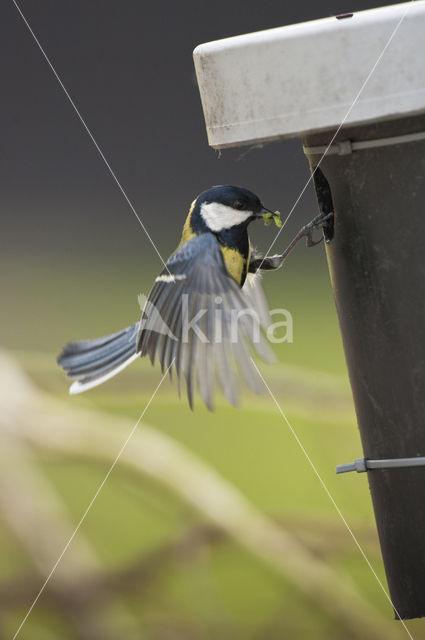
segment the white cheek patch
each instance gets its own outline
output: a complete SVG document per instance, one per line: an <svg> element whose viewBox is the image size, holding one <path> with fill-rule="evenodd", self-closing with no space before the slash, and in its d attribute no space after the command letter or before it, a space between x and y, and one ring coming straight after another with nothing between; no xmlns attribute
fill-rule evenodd
<svg viewBox="0 0 425 640"><path fill-rule="evenodd" d="M210 203L202 203L200 209L201 215L208 227L214 232L218 232L222 230L227 229L247 221L253 214L249 211L239 211L221 203L212 202Z"/></svg>

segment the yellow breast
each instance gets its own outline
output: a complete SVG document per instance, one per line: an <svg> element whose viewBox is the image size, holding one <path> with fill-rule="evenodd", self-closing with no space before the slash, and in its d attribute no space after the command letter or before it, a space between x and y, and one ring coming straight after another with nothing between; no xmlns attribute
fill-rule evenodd
<svg viewBox="0 0 425 640"><path fill-rule="evenodd" d="M248 261L244 258L240 252L235 249L226 247L221 247L226 267L229 273L236 281L240 286L246 276L247 268Z"/></svg>

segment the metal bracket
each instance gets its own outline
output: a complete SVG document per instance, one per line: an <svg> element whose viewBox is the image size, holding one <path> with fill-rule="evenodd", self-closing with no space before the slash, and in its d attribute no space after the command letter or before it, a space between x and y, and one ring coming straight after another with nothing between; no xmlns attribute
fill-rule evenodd
<svg viewBox="0 0 425 640"><path fill-rule="evenodd" d="M408 467L425 466L425 457L421 457L408 458L386 459L376 460L364 458L356 459L353 463L349 463L336 466L336 473L338 474L355 471L359 473L365 472L372 469L380 469L395 468Z"/></svg>

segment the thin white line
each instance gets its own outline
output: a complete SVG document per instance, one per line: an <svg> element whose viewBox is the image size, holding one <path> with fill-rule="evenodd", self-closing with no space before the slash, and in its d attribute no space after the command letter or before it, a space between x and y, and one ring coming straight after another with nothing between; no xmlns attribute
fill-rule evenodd
<svg viewBox="0 0 425 640"><path fill-rule="evenodd" d="M170 273L167 266L155 244L129 198L120 183L115 173L111 167L104 154L94 137L92 133L71 97L49 58L44 50L35 34L17 3L16 0L12 0L21 17L28 29L55 77L65 94L83 126L93 143L108 169L119 189L138 221L149 240L156 253L167 270Z"/></svg>
<svg viewBox="0 0 425 640"><path fill-rule="evenodd" d="M288 221L314 176L322 161L328 152L340 130L358 101L363 91L376 69L399 28L404 20L410 8L415 0L412 0L407 6L405 11L401 17L376 61L366 78L336 131L326 148L324 152L304 186L271 244L265 254L264 257L257 270L258 272L260 270L264 260L276 242L281 232L285 227Z"/></svg>
<svg viewBox="0 0 425 640"><path fill-rule="evenodd" d="M338 514L348 531L360 552L379 585L408 635L411 640L415 640L404 622L400 616L392 601L390 596L382 582L376 573L372 565L363 549L346 520L324 481L297 434L267 383L254 360L251 358L253 364L276 406L279 412L289 428L292 434L308 462Z"/></svg>
<svg viewBox="0 0 425 640"><path fill-rule="evenodd" d="M37 595L33 601L26 614L19 626L12 639L15 640L36 604L42 594L60 562L73 540L106 482L126 447L132 437L163 382L169 370L175 361L173 361L165 372L150 398L147 404L123 444L101 483L92 498L73 532L45 580Z"/></svg>

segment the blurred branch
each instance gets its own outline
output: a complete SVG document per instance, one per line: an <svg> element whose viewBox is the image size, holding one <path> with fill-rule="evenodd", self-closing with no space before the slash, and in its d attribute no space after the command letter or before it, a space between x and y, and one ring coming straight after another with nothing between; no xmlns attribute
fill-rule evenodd
<svg viewBox="0 0 425 640"><path fill-rule="evenodd" d="M106 571L99 569L88 572L84 582L74 586L67 582L64 586L69 601L79 603L80 601L102 603L121 595L145 592L169 565L173 561L189 561L206 546L210 547L228 539L223 530L211 524L203 523L192 526L175 539L161 545L153 551L133 560L127 566ZM330 528L327 522L324 531L315 522L316 530L306 530L305 526L311 527L311 523L304 522L304 529L299 525L294 527L293 522L287 524L282 521L281 525L292 526L293 534L302 539L303 543L314 556L325 557L334 556L336 550L346 552L351 543L339 528ZM21 606L29 601L39 587L39 576L30 573L18 578L13 578L0 583L0 609L6 610L13 606ZM46 591L45 600L51 602L57 600L56 591ZM366 527L364 535L372 534L371 527Z"/></svg>
<svg viewBox="0 0 425 640"><path fill-rule="evenodd" d="M84 602L88 606L105 602L125 594L139 593L149 588L171 561L180 560L189 560L205 546L220 543L224 538L224 534L220 529L208 524L201 524L193 527L186 531L173 541L165 543L153 551L132 562L126 567L106 571L98 570L88 574L86 580L79 584L65 583L59 595L56 590L46 590L45 600L50 603L55 603L64 599L78 607ZM31 573L19 578L14 578L0 583L0 609L7 609L13 606L21 606L29 601L40 586L38 577Z"/></svg>
<svg viewBox="0 0 425 640"><path fill-rule="evenodd" d="M31 454L26 443L2 430L1 434L0 457L0 503L2 517L35 563L40 573L46 575L63 549L65 540L71 535L73 528L72 522L58 497L50 484L31 460ZM100 567L84 537L79 537L67 551L57 568L54 579L59 589L62 581L68 583L71 572L77 582L83 581L92 570Z"/></svg>
<svg viewBox="0 0 425 640"><path fill-rule="evenodd" d="M351 583L343 579L329 566L310 552L293 536L253 506L241 492L217 472L168 436L144 424L140 426L129 445L122 453L119 464L138 474L150 476L167 487L227 534L295 586L313 602L319 606L353 637L360 638L395 640L402 637L400 629L380 615L358 592ZM8 409L13 422L15 435L24 439L33 446L59 455L103 461L108 464L114 460L129 429L128 421L100 413L78 409L72 411L65 405L38 394L26 380L25 385L30 391L23 404L24 389L18 394L19 402L8 402ZM0 372L5 371L10 383L11 371L16 370L16 365L6 360ZM0 380L0 389L5 388Z"/></svg>
<svg viewBox="0 0 425 640"><path fill-rule="evenodd" d="M2 518L29 555L39 574L19 581L14 580L3 590L1 608L4 604L30 606L52 568L63 550L65 541L71 537L74 528L65 508L51 485L33 462L27 444L9 430L1 429L0 434L0 504ZM80 534L67 549L46 588L46 594L51 596L73 628L77 638L81 640L111 640L120 638L123 630L128 629L129 615L123 610L114 611L115 615L112 619L108 611L99 612L89 608L83 598L77 596L94 573L99 573L101 566L88 542Z"/></svg>

